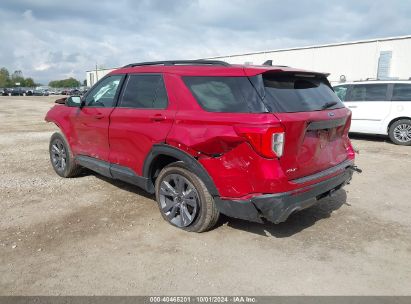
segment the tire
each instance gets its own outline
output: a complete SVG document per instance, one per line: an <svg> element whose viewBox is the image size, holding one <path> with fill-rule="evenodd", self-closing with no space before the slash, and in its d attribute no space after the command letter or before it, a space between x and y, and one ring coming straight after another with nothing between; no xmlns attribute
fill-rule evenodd
<svg viewBox="0 0 411 304"><path fill-rule="evenodd" d="M64 136L61 133L57 132L51 136L49 147L50 160L54 170L59 176L67 178L76 177L81 173L82 167L75 163L74 157L68 144Z"/></svg>
<svg viewBox="0 0 411 304"><path fill-rule="evenodd" d="M411 145L411 120L409 119L400 119L392 124L389 129L389 136L391 140L394 144L407 146Z"/></svg>
<svg viewBox="0 0 411 304"><path fill-rule="evenodd" d="M219 212L216 206L213 198L200 178L196 175L187 170L183 162L175 162L162 169L155 182L155 189L156 199L161 213L164 219L172 225L189 232L203 232L211 229L217 223L219 216ZM166 183L171 187L170 189Z"/></svg>

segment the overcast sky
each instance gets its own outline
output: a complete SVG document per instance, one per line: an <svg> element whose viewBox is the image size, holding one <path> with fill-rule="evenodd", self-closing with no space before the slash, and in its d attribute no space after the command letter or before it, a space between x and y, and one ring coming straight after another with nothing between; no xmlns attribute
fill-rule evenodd
<svg viewBox="0 0 411 304"><path fill-rule="evenodd" d="M0 0L0 67L4 66L11 71L22 70L25 77L33 77L35 81L47 84L50 80L74 77L82 81L85 77L85 71L95 68L96 63L104 67L115 67L138 61L170 59L192 59L254 51L365 39L411 34L411 1L347 0L330 1L252 0L129 0L92 1L84 0Z"/></svg>

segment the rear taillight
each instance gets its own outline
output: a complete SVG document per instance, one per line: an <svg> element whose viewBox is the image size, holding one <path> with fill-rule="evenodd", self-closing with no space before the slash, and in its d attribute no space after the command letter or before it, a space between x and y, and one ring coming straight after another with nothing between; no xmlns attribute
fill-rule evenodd
<svg viewBox="0 0 411 304"><path fill-rule="evenodd" d="M281 157L283 155L284 143L284 139L285 135L284 131L281 132L273 133L272 138L272 149L274 153L275 153L277 157Z"/></svg>
<svg viewBox="0 0 411 304"><path fill-rule="evenodd" d="M256 152L260 155L267 158L278 158L283 155L285 136L285 129L281 126L266 126L244 125L238 125L234 127L238 134L246 139L251 145Z"/></svg>

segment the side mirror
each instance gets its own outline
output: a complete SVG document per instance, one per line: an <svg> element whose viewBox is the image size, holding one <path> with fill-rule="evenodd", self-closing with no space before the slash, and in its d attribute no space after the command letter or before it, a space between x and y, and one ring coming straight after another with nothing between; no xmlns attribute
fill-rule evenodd
<svg viewBox="0 0 411 304"><path fill-rule="evenodd" d="M67 98L66 99L66 104L67 106L76 107L80 107L84 106L80 97L81 96L71 96Z"/></svg>
<svg viewBox="0 0 411 304"><path fill-rule="evenodd" d="M65 105L66 103L66 98L62 98L55 100L56 105L57 104L61 104Z"/></svg>

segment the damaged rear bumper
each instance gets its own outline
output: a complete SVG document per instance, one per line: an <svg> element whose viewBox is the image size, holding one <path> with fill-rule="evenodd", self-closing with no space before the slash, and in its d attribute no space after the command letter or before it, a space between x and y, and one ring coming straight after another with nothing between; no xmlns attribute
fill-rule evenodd
<svg viewBox="0 0 411 304"><path fill-rule="evenodd" d="M352 167L347 167L343 172L338 175L316 184L288 192L275 194L268 194L254 197L248 200L227 200L219 198L215 198L216 205L220 212L228 216L232 217L256 222L263 223L263 218L276 224L283 222L288 218L291 213L307 208L317 203L320 199L329 195L342 187L350 181L352 177L353 171Z"/></svg>

